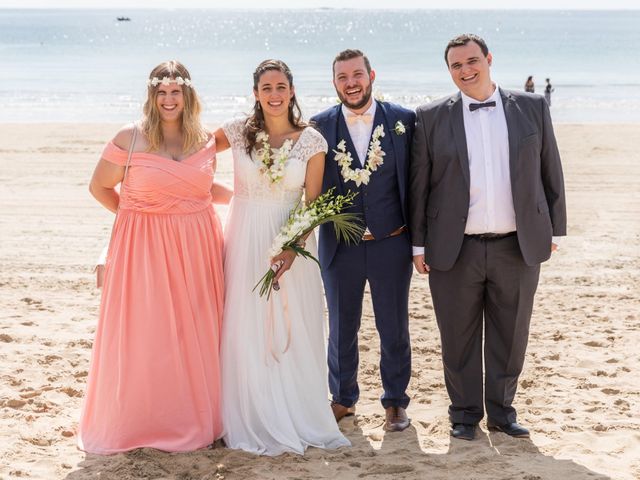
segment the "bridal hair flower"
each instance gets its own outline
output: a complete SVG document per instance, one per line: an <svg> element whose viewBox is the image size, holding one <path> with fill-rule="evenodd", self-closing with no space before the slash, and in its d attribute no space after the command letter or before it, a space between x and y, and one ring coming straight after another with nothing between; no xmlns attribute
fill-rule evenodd
<svg viewBox="0 0 640 480"><path fill-rule="evenodd" d="M193 88L193 84L191 79L178 76L174 78L169 77L165 76L162 78L154 77L147 80L147 87L155 87L160 84L167 86L173 83L181 86L184 85Z"/></svg>

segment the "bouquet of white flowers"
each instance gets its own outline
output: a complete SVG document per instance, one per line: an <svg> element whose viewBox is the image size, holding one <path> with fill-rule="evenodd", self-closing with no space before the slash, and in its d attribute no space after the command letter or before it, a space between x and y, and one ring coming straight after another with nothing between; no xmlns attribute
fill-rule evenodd
<svg viewBox="0 0 640 480"><path fill-rule="evenodd" d="M357 192L351 192L346 195L334 195L334 188L331 188L308 205L300 204L291 212L287 222L276 237L269 252L269 257L273 258L285 250L291 250L302 257L313 259L319 266L319 261L308 251L304 248L304 244L301 240L318 226L328 222L333 222L337 239L349 243L356 243L361 239L364 232L364 227L357 214L342 212L352 204ZM278 269L278 265L273 265L258 282L253 290L259 287L260 297L266 294L268 299L274 284L274 279Z"/></svg>

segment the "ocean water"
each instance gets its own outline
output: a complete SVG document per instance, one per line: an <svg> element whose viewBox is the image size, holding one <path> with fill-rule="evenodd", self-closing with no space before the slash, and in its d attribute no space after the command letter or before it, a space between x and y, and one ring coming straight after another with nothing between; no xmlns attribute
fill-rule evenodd
<svg viewBox="0 0 640 480"><path fill-rule="evenodd" d="M335 54L344 48L358 48L366 52L377 74L374 88L379 96L411 108L455 91L444 61L443 50L448 40L459 33L473 32L485 37L493 56L492 78L504 88L522 89L527 75L533 75L538 93L543 91L545 77L550 77L554 86L552 114L556 122L640 122L640 57L635 46L640 45L640 11L506 11L407 10L375 11L330 9L294 10L26 10L0 9L0 57L2 68L0 122L126 122L138 117L146 90L145 83L149 70L164 60L177 59L186 64L205 106L205 120L214 123L248 111L252 103L252 71L265 58L281 58L292 68L297 93L307 116L336 103L330 65ZM132 18L130 22L118 22L118 15Z"/></svg>

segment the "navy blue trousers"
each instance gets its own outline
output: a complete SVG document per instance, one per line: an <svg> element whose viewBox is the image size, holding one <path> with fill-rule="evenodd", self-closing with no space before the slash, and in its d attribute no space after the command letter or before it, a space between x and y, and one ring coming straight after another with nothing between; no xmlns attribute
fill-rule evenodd
<svg viewBox="0 0 640 480"><path fill-rule="evenodd" d="M328 351L329 385L333 400L349 408L356 403L359 397L359 389L357 381L359 356L358 343L358 332L360 327L365 284L369 282L376 324L381 343L380 372L384 392L381 398L383 407L397 406L406 408L409 402L406 392L411 373L411 355L408 325L408 300L412 266L411 246L407 232L397 236L379 240L363 241L356 245L339 244L332 262L322 272L329 313L329 338Z"/></svg>

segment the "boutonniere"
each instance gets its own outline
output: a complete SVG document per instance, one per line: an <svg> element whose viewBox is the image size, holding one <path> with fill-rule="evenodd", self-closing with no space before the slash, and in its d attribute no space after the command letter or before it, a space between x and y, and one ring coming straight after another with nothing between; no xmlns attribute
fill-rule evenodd
<svg viewBox="0 0 640 480"><path fill-rule="evenodd" d="M398 136L402 135L406 132L406 128L404 124L399 120L395 123L394 131Z"/></svg>
<svg viewBox="0 0 640 480"><path fill-rule="evenodd" d="M339 142L337 146L337 150L333 150L335 156L334 158L341 168L341 173L345 182L354 181L358 187L362 184L367 185L370 179L371 173L377 170L384 162L385 152L381 149L380 138L385 136L383 125L381 124L376 127L373 132L367 155L367 161L364 168L350 168L353 161L351 153L346 151L346 143L344 139Z"/></svg>

